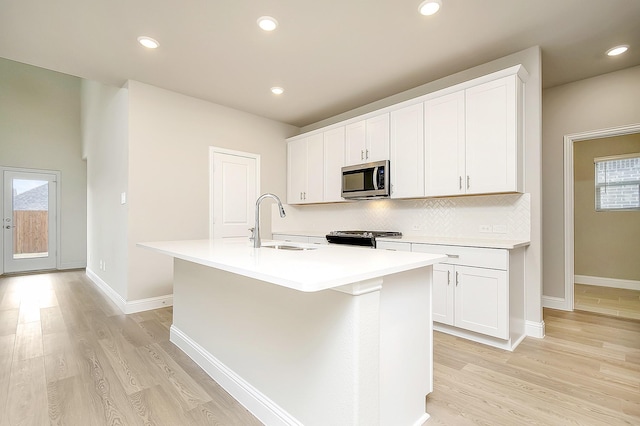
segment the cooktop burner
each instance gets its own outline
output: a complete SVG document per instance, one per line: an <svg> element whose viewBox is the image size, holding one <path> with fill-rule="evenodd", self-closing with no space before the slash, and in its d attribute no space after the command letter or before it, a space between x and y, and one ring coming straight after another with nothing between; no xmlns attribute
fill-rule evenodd
<svg viewBox="0 0 640 426"><path fill-rule="evenodd" d="M376 238L384 237L385 238L401 238L403 233L395 231L367 231L358 230L354 231L333 231L326 235L328 243L346 244L372 247L376 248Z"/></svg>

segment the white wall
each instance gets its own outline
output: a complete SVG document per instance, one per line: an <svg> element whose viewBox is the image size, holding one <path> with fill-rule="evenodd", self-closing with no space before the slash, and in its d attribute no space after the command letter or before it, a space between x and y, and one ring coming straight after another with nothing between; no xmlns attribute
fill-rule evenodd
<svg viewBox="0 0 640 426"><path fill-rule="evenodd" d="M564 240L564 196L563 192L564 180L564 155L563 148L565 135L640 123L640 66L548 89L543 92L543 154L542 169L544 198L543 203L544 231L543 235L544 253L544 295L556 298L564 298L565 281Z"/></svg>
<svg viewBox="0 0 640 426"><path fill-rule="evenodd" d="M91 81L82 80L82 121L83 151L87 161L87 234L88 272L94 274L116 292L121 300L127 300L128 295L127 282L128 259L127 232L127 205L120 205L120 194L127 190L128 150L128 92L126 88L116 88Z"/></svg>
<svg viewBox="0 0 640 426"><path fill-rule="evenodd" d="M536 46L473 68L415 88L305 127L301 129L304 133L400 102L407 100L515 65L522 64L530 75L526 84L525 101L525 192L530 194L530 245L526 250L525 258L526 268L526 318L530 326L537 327L542 325L542 219L541 148L541 50ZM306 206L311 221L313 219L314 206ZM363 208L372 207L362 203Z"/></svg>
<svg viewBox="0 0 640 426"><path fill-rule="evenodd" d="M282 197L286 196L286 149L285 138L297 133L297 128L243 112L134 81L129 81L129 145L128 184L128 301L163 296L172 293L173 268L170 258L138 248L135 243L147 241L194 239L209 238L209 226L208 149L213 146L259 154L261 158L261 192L272 192ZM270 235L270 209L264 209L264 236Z"/></svg>
<svg viewBox="0 0 640 426"><path fill-rule="evenodd" d="M67 75L0 58L0 166L11 167L56 170L62 172L58 187L60 192L61 227L59 231L60 251L58 260L60 268L83 268L86 263L86 165L81 156L80 115L80 79Z"/></svg>

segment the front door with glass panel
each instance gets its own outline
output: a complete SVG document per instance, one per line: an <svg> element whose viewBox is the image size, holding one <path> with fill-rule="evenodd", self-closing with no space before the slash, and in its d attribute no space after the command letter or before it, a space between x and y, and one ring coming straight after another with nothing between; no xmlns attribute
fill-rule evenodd
<svg viewBox="0 0 640 426"><path fill-rule="evenodd" d="M56 269L56 174L9 171L5 170L3 176L4 186L3 191L4 195L2 224L4 261L4 272L17 272L52 269Z"/></svg>

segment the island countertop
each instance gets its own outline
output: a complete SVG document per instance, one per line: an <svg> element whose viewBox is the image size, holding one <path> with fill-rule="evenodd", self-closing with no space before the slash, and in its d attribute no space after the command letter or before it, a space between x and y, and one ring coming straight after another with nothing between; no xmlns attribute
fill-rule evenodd
<svg viewBox="0 0 640 426"><path fill-rule="evenodd" d="M223 270L303 292L316 292L431 265L447 259L446 255L419 253L397 252L345 246L303 244L299 243L292 244L309 250L285 250L270 248L266 246L283 243L274 241L263 241L263 247L255 249L245 237L241 239L227 239L168 241L138 243L138 246L180 259Z"/></svg>

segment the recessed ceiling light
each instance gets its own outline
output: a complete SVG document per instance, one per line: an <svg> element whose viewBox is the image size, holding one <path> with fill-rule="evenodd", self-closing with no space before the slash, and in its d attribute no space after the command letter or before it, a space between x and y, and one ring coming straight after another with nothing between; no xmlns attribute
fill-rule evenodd
<svg viewBox="0 0 640 426"><path fill-rule="evenodd" d="M278 25L278 23L276 19L272 17L268 16L261 16L257 21L259 27L265 31L272 31L276 29Z"/></svg>
<svg viewBox="0 0 640 426"><path fill-rule="evenodd" d="M276 95L280 95L283 94L284 90L282 87L273 87L270 89L272 93Z"/></svg>
<svg viewBox="0 0 640 426"><path fill-rule="evenodd" d="M607 50L606 54L609 56L616 56L626 52L630 46L626 45L620 45Z"/></svg>
<svg viewBox="0 0 640 426"><path fill-rule="evenodd" d="M138 42L143 46L150 49L154 49L158 47L159 45L158 41L150 37L145 36L141 36L137 38Z"/></svg>
<svg viewBox="0 0 640 426"><path fill-rule="evenodd" d="M425 0L420 4L419 8L419 12L423 15L427 16L432 15L438 12L442 5L442 0Z"/></svg>

